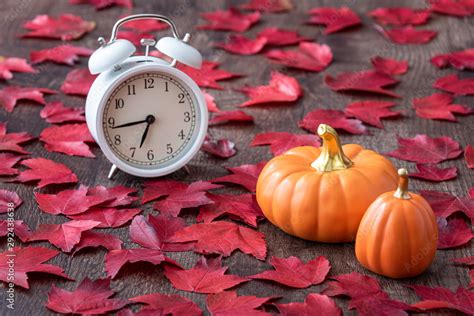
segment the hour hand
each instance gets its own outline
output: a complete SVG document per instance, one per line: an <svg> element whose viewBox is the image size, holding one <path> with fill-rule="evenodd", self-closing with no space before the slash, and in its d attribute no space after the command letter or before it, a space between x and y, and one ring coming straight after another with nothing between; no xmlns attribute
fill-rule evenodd
<svg viewBox="0 0 474 316"><path fill-rule="evenodd" d="M132 122L127 123L116 126L113 126L112 129L120 128L125 127L132 126L144 123L147 123L147 119L144 120Z"/></svg>

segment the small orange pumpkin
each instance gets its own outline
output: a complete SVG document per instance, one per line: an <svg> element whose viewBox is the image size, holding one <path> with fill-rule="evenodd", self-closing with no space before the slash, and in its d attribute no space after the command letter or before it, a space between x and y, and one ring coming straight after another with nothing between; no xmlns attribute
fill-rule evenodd
<svg viewBox="0 0 474 316"><path fill-rule="evenodd" d="M395 169L389 160L371 150L367 150L356 144L349 144L341 146L337 132L331 127L325 124L321 124L316 131L323 140L323 145L319 148L308 146L296 147L269 161L260 174L257 183L256 195L257 201L267 219L287 233L304 239L325 242L346 242L354 240L360 221L368 206L382 193L395 189L398 177Z"/></svg>
<svg viewBox="0 0 474 316"><path fill-rule="evenodd" d="M384 193L371 204L361 221L357 235L355 249L357 259L366 268L376 273L393 278L403 278L416 276L425 271L432 261L436 253L438 234L438 229L435 215L426 200L418 194L408 192L408 174L406 169L399 169L400 180L398 190Z"/></svg>

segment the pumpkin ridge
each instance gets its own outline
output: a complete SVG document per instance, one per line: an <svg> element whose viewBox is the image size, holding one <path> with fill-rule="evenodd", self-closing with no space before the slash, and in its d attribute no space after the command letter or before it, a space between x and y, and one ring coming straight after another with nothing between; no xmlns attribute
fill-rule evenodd
<svg viewBox="0 0 474 316"><path fill-rule="evenodd" d="M300 203L296 203L294 199L298 196L295 194L291 194L290 207L291 211L290 222L293 230L294 224L294 218L302 216L306 218L306 214L299 213L294 211L295 207L293 207L294 203L298 204ZM303 184L308 181L307 177L313 177L313 173L311 172L307 172L296 181L293 186L293 190L295 190L302 181ZM319 185L321 182L321 178L317 178ZM314 216L314 214L312 217L317 219L318 215ZM316 221L317 224L319 224L319 221ZM319 211L319 207L318 209L315 211ZM298 209L298 207L295 208ZM310 234L313 235L313 233ZM319 228L318 226L317 229Z"/></svg>
<svg viewBox="0 0 474 316"><path fill-rule="evenodd" d="M384 216L383 221L376 223L378 225L375 236L380 235L375 241L376 249L378 251L375 251L376 255L371 255L376 262L369 263L370 266L374 265L376 271L383 271L382 265L381 260L382 262L382 254L383 250L382 246L382 242L385 238L386 232L386 228L392 216L392 214L388 208L391 203L385 203L382 210Z"/></svg>
<svg viewBox="0 0 474 316"><path fill-rule="evenodd" d="M423 201L418 199L419 196L417 194L409 193L412 195L412 199L414 203L417 207L417 209L421 209L422 211L420 212L424 218L426 220L431 223L432 223L432 210L426 207L430 205L425 205L428 203L423 203ZM429 229L426 229L428 235L430 232L435 233L432 228L433 227L429 227ZM432 237L434 236L431 235L427 236L429 239L434 238ZM422 222L425 223L425 221Z"/></svg>
<svg viewBox="0 0 474 316"><path fill-rule="evenodd" d="M410 231L411 225L411 221L406 220L410 217L414 215L413 213L417 213L416 210L413 210L413 199L411 198L409 200L405 200L401 201L407 203L401 203L403 209L403 213L402 215L404 223L404 227L406 228L406 236L403 236L404 239L409 241L408 244L409 258L412 258L417 257L415 256L417 255L412 252L416 251L416 247L413 247L412 242L412 236ZM418 231L420 231L425 228L419 227L418 227ZM410 262L407 264L411 264Z"/></svg>

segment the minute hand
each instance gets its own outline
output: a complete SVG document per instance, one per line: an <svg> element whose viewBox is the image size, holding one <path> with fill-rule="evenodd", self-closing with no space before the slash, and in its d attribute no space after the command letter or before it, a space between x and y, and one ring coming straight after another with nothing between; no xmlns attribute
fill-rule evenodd
<svg viewBox="0 0 474 316"><path fill-rule="evenodd" d="M124 124L112 127L112 129L120 128L125 127L136 125L140 124L145 123L147 122L146 118L145 120L138 121L126 123Z"/></svg>

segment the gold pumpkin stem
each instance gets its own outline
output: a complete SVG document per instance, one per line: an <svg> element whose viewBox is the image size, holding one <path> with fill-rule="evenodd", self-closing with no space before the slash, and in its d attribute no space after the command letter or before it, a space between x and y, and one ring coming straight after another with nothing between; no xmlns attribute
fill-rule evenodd
<svg viewBox="0 0 474 316"><path fill-rule="evenodd" d="M320 124L317 130L318 135L322 138L323 142L321 154L319 156L311 165L312 167L320 172L329 172L335 170L347 169L353 165L353 163L344 153L340 141L339 137L336 131L331 126L324 124Z"/></svg>
<svg viewBox="0 0 474 316"><path fill-rule="evenodd" d="M408 190L408 182L409 184L408 171L404 168L400 168L398 171L399 176L399 180L398 187L394 194L394 197L401 199L410 199L411 197Z"/></svg>

